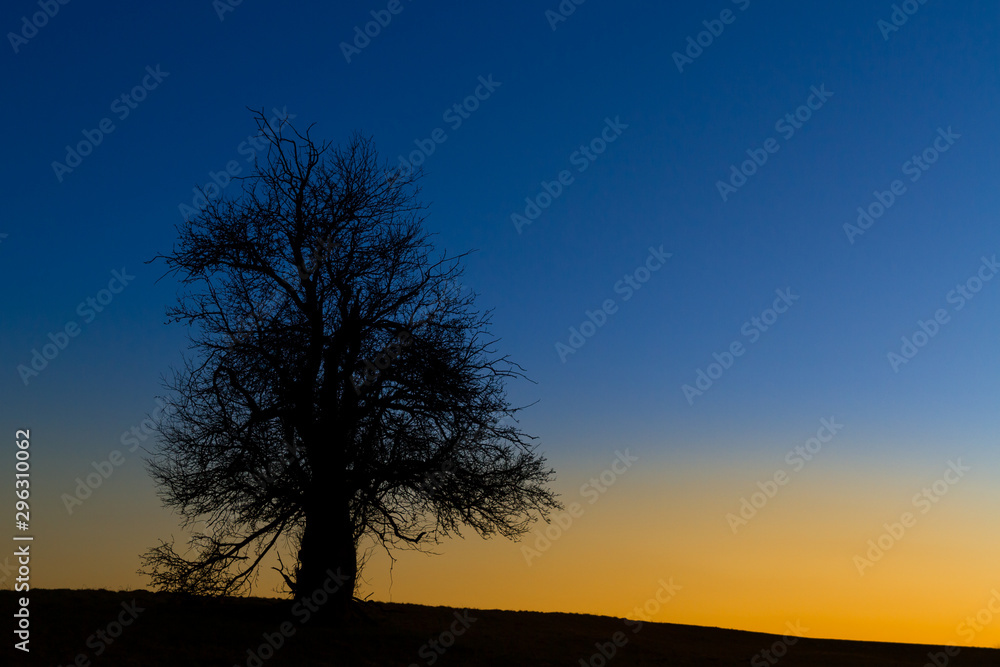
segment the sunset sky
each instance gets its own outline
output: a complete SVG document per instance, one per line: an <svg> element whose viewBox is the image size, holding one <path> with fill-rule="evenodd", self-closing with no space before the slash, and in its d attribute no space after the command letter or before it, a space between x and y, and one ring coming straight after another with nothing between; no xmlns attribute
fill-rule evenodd
<svg viewBox="0 0 1000 667"><path fill-rule="evenodd" d="M588 2L278 4L272 2L68 3L34 32L21 21L39 11L36 1L5 3L0 19L7 41L4 67L7 213L0 218L0 429L32 429L33 585L46 588L144 588L138 554L170 535L183 539L176 517L161 507L136 445L156 446L141 424L164 391L159 381L187 352L187 330L163 323L179 287L151 257L170 250L194 189L236 165L243 176L253 168L255 127L246 106L288 116L319 138L342 143L355 129L372 135L386 161L422 163L428 230L449 254L478 249L466 262L465 284L493 314L493 332L533 381L509 385L512 403L531 406L521 420L557 472L556 489L575 512L517 543L468 535L438 545L439 556L373 553L362 593L379 600L468 607L578 612L781 633L797 622L812 636L1000 647L1000 571L1000 439L998 435L1000 284L999 4L992 2L767 3L751 0L688 3ZM111 464L111 474L81 502L70 503L81 479ZM13 453L8 450L0 491L13 499ZM643 608L664 583L679 587L669 602ZM267 571L256 592L274 596L278 578Z"/></svg>

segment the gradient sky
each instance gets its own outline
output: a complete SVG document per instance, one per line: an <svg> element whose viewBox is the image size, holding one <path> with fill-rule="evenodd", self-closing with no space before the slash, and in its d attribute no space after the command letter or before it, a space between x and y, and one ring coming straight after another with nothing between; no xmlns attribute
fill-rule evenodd
<svg viewBox="0 0 1000 667"><path fill-rule="evenodd" d="M557 491L581 509L537 557L527 558L521 544L469 536L440 545L438 558L404 553L394 567L376 552L366 571L365 595L402 602L635 616L666 581L682 587L651 619L775 632L798 620L810 636L993 646L1000 644L1000 619L982 612L1000 586L1000 454L998 443L1000 280L977 281L1000 251L997 2L910 2L906 22L891 32L892 2L768 3L752 0L688 3L586 2L556 23L557 3L399 3L400 12L348 61L341 45L390 3L267 3L249 0L219 15L220 2L68 3L28 40L4 45L6 211L0 220L1 429L32 432L34 584L40 587L144 588L137 554L178 530L176 518L160 506L140 459L119 440L156 408L160 377L185 354L186 330L162 322L178 286L148 259L169 249L193 189L235 160L247 174L252 121L246 107L285 110L321 138L340 143L356 129L373 135L383 156L395 164L440 128L447 139L425 157L423 189L438 247L453 253L477 249L467 262L466 283L494 313L494 331L535 382L510 385L513 402L533 405L522 421L558 472ZM125 460L71 515L62 498L116 449ZM18 369L70 322L79 334L27 384ZM107 117L114 128L71 173L52 168ZM563 361L557 347L610 298L612 314ZM511 220L564 171L567 184L529 226ZM908 511L911 524L878 561L861 567L857 559ZM121 270L135 278L92 318L84 306ZM17 0L0 11L3 33L19 32L38 4ZM586 485L626 450L637 459L601 493ZM718 185L753 154L767 160L724 200ZM897 178L893 204L859 236L844 230L880 197L887 203ZM623 287L649 257L660 246L670 257L636 291ZM934 333L905 364L891 363L922 322ZM722 32L678 70L677 57L709 27ZM114 101L145 79L151 89L133 110ZM477 91L484 97L460 124L447 111ZM603 133L615 139L592 161L578 152ZM823 418L844 425L825 444L814 440ZM744 351L725 369L710 364L736 341ZM762 505L745 525L733 523L744 498ZM701 371L716 375L706 392L684 395ZM790 290L793 305L773 320L776 290ZM0 477L4 498L12 487L13 456ZM277 583L268 573L257 590L271 596ZM810 116L790 133L785 115ZM822 445L808 462L793 450ZM499 83L487 96L479 77Z"/></svg>

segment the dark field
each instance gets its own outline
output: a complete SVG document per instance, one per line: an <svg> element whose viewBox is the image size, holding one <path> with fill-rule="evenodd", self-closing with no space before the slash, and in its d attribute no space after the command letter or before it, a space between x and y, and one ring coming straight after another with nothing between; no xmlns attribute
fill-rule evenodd
<svg viewBox="0 0 1000 667"><path fill-rule="evenodd" d="M928 652L939 653L942 647L800 638L789 646L779 636L675 624L626 622L617 618L570 614L452 609L398 604L365 603L364 615L347 628L331 628L303 607L295 609L289 601L257 598L220 600L180 597L143 591L39 590L31 591L31 659L12 649L13 612L16 608L14 592L0 593L9 626L2 664L160 667L231 666L453 665L518 666L525 665L608 666L669 665L817 665L842 667L908 665L919 667L929 663ZM1000 665L999 650L964 648L956 657L938 656L938 666ZM281 646L271 654L264 635ZM769 660L760 652L777 647ZM614 655L605 662L600 648Z"/></svg>

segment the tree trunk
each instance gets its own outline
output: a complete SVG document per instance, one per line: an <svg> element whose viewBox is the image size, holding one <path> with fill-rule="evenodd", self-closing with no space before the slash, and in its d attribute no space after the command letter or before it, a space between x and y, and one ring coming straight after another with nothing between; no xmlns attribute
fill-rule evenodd
<svg viewBox="0 0 1000 667"><path fill-rule="evenodd" d="M299 568L296 580L295 598L310 608L319 607L318 615L334 620L343 620L352 607L357 576L357 555L349 509L346 502L338 507L337 501L329 496L310 507L306 513L306 523L299 551Z"/></svg>

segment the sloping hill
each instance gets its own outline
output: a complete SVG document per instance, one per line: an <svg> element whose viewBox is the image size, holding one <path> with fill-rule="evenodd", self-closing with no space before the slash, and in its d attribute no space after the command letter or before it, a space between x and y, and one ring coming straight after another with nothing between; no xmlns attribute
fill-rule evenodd
<svg viewBox="0 0 1000 667"><path fill-rule="evenodd" d="M616 667L667 665L827 666L831 667L900 666L922 667L930 661L928 653L939 653L937 666L1000 665L1000 650L964 648L950 659L940 647L800 638L791 643L779 636L692 626L628 621L607 617L571 614L454 609L413 605L370 603L365 606L366 618L345 629L326 627L308 608L285 601L258 598L213 600L150 593L145 591L35 590L30 593L31 661L6 641L3 664L161 667L244 667L376 665L410 667L461 665L517 667L529 665ZM0 592L4 610L16 610L15 593Z"/></svg>

